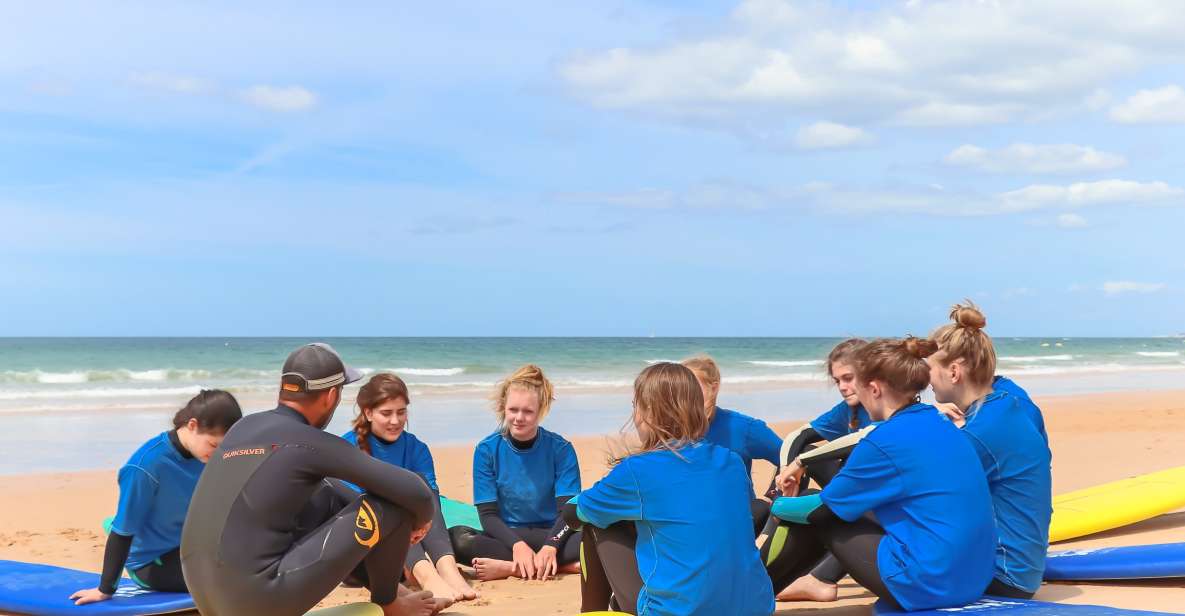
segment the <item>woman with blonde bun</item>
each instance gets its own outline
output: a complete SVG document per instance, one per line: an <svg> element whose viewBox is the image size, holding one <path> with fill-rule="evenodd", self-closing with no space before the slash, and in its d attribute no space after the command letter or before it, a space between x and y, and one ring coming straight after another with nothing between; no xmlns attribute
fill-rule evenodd
<svg viewBox="0 0 1185 616"><path fill-rule="evenodd" d="M1013 598L1031 598L1042 583L1052 509L1051 496L1051 455L1040 410L1027 397L1015 394L995 376L996 356L992 341L984 331L986 319L976 305L969 303L954 306L950 314L952 322L935 330L930 338L939 348L929 359L931 385L937 402L954 404L963 423L963 433L975 449L988 481L998 534L995 550L995 572L988 594Z"/></svg>
<svg viewBox="0 0 1185 616"><path fill-rule="evenodd" d="M761 549L775 587L780 587L810 571L825 551L830 551L856 581L885 601L910 611L961 606L981 597L991 580L995 530L988 486L975 451L964 436L933 407L920 402L919 395L930 383L930 369L925 360L938 349L935 341L913 338L873 340L855 353L857 399L877 424L854 448L842 469L820 493L796 497L801 474L778 477L785 497L776 500L771 512L785 523Z"/></svg>
<svg viewBox="0 0 1185 616"><path fill-rule="evenodd" d="M581 488L578 460L573 447L566 439L541 427L554 399L552 384L537 365L529 364L519 368L499 384L492 398L499 429L476 445L473 464L474 502L479 512L482 531L464 525L449 530L458 561L472 564L479 578L486 581L511 577L546 580L561 572L570 573L578 571L580 536L574 537L558 512Z"/></svg>

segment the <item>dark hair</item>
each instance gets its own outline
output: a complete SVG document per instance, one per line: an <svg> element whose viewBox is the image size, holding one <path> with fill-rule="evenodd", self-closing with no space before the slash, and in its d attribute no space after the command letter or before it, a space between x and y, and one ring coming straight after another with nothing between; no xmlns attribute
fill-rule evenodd
<svg viewBox="0 0 1185 616"><path fill-rule="evenodd" d="M380 373L375 375L364 385L360 389L356 397L356 402L359 407L359 412L352 423L359 449L368 454L372 454L368 437L371 432L371 426L365 415L365 411L374 409L384 402L401 398L410 404L410 398L407 386L403 380L395 374L387 373Z"/></svg>
<svg viewBox="0 0 1185 616"><path fill-rule="evenodd" d="M832 349L827 358L826 363L826 370L829 378L835 379L832 370L833 364L838 362L848 364L854 366L856 355L860 348L867 344L867 341L859 338L849 338L839 343ZM850 431L855 432L859 427L859 418L856 408L850 409L849 424Z"/></svg>
<svg viewBox="0 0 1185 616"><path fill-rule="evenodd" d="M235 397L224 390L212 389L201 391L174 415L173 422L174 428L180 428L188 423L192 419L197 420L198 430L205 433L225 434L242 416L242 411Z"/></svg>
<svg viewBox="0 0 1185 616"><path fill-rule="evenodd" d="M911 397L916 396L930 384L929 366L924 359L938 351L938 344L930 340L909 336L902 339L880 339L870 342L859 349L855 356L856 361L855 366L857 376L864 384L878 379L898 393Z"/></svg>

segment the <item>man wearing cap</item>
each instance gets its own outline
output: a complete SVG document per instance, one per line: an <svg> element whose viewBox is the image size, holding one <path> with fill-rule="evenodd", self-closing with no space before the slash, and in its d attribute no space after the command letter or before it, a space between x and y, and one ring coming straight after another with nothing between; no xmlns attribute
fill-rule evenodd
<svg viewBox="0 0 1185 616"><path fill-rule="evenodd" d="M436 496L418 475L373 458L335 435L323 432L340 401L344 385L361 379L361 373L347 367L330 345L315 342L292 351L284 365L277 408L243 417L228 433L203 472L192 499L182 535L181 554L183 573L199 611L205 616L303 615L347 578L362 582L371 590L371 601L382 607L385 616L429 616L449 604L427 592L413 593L398 586L407 547L425 536L436 506ZM366 489L361 497L336 481L346 480Z"/></svg>

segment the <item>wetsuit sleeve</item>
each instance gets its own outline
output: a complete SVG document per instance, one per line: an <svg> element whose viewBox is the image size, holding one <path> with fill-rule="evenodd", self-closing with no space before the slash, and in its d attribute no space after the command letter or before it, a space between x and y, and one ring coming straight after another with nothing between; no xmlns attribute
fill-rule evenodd
<svg viewBox="0 0 1185 616"><path fill-rule="evenodd" d="M556 498L565 497L570 498L581 492L581 484L578 458L572 445L567 442L563 442L557 451L554 489Z"/></svg>
<svg viewBox="0 0 1185 616"><path fill-rule="evenodd" d="M429 448L426 444L417 441L417 446L412 460L412 464L410 470L420 475L434 492L439 494L439 489L437 481L433 458Z"/></svg>
<svg viewBox="0 0 1185 616"><path fill-rule="evenodd" d="M474 504L479 505L486 503L497 503L498 497L493 453L483 442L474 450L473 471L473 486Z"/></svg>
<svg viewBox="0 0 1185 616"><path fill-rule="evenodd" d="M850 522L855 520L868 511L899 498L904 494L904 485L900 472L890 458L873 441L864 440L855 449L843 468L821 492L822 501L840 518Z"/></svg>
<svg viewBox="0 0 1185 616"><path fill-rule="evenodd" d="M415 527L420 527L431 521L436 508L437 496L420 476L410 471L387 463L370 456L340 438L323 432L324 437L315 443L322 455L315 456L314 465L316 472L356 484L368 493L388 501L409 511L415 517Z"/></svg>
<svg viewBox="0 0 1185 616"><path fill-rule="evenodd" d="M642 491L631 469L631 460L627 459L621 462L604 478L589 489L581 493L577 499L577 515L580 521L601 528L607 528L614 523L627 520L639 520L641 516L641 497Z"/></svg>
<svg viewBox="0 0 1185 616"><path fill-rule="evenodd" d="M578 497L572 497L560 511L560 515L569 527L574 530L579 529L583 523L579 518L577 510L577 503Z"/></svg>
<svg viewBox="0 0 1185 616"><path fill-rule="evenodd" d="M746 435L748 455L752 459L760 459L768 461L776 467L780 466L779 455L783 441L764 421L755 419L750 424Z"/></svg>
<svg viewBox="0 0 1185 616"><path fill-rule="evenodd" d="M558 550L566 540L570 532L569 527L565 520L562 512L567 504L573 497L569 496L561 496L556 499L557 511L560 512L551 530L549 537L545 543L546 545L550 545Z"/></svg>
<svg viewBox="0 0 1185 616"><path fill-rule="evenodd" d="M129 555L133 537L122 535L112 531L108 536L104 553L103 566L98 589L102 592L109 595L114 594L119 582L120 576Z"/></svg>
<svg viewBox="0 0 1185 616"><path fill-rule="evenodd" d="M128 465L121 468L118 475L119 490L119 498L116 515L112 522L111 531L129 537L139 533L143 525L149 518L158 488L158 481L142 468Z"/></svg>
<svg viewBox="0 0 1185 616"><path fill-rule="evenodd" d="M807 445L824 439L817 432L814 428L809 425L803 425L788 435L783 441L779 457L779 467L785 466L791 461L799 456Z"/></svg>
<svg viewBox="0 0 1185 616"><path fill-rule="evenodd" d="M824 506L818 493L806 496L792 497L781 497L775 500L770 512L779 519L790 522L801 524L808 524L808 517L815 509Z"/></svg>
<svg viewBox="0 0 1185 616"><path fill-rule="evenodd" d="M861 430L841 437L800 455L799 458L804 466L810 467L811 465L826 461L848 458L856 446L875 426L869 426Z"/></svg>
<svg viewBox="0 0 1185 616"><path fill-rule="evenodd" d="M479 515L483 530L486 534L496 539L508 547L512 547L516 542L523 540L509 528L501 517L496 501L477 505Z"/></svg>

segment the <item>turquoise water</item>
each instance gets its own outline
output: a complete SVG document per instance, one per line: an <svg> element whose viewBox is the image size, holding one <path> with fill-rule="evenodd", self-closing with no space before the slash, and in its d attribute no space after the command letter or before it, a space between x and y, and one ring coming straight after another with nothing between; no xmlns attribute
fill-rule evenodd
<svg viewBox="0 0 1185 616"><path fill-rule="evenodd" d="M546 425L565 434L598 434L617 430L628 419L631 381L649 363L709 352L720 364L723 375L721 403L772 421L813 417L836 401L824 375L823 359L837 338L328 338L348 363L369 372L391 370L403 376L412 390L412 430L431 443L471 442L492 431L494 422L485 399L498 380L523 363L539 363L556 385L558 399ZM298 338L0 338L0 449L10 454L0 459L0 473L111 467L118 465L137 444L167 426L171 413L202 388L219 387L233 392L248 411L272 406L280 367L289 351L309 339ZM1179 387L1185 382L1185 338L998 338L999 371L1015 378L1035 395ZM330 428L343 432L353 412L351 387Z"/></svg>

